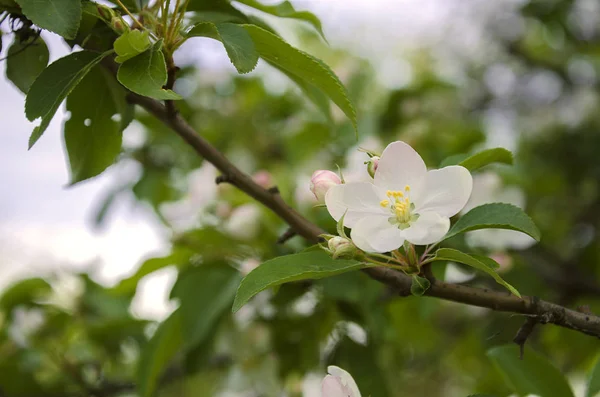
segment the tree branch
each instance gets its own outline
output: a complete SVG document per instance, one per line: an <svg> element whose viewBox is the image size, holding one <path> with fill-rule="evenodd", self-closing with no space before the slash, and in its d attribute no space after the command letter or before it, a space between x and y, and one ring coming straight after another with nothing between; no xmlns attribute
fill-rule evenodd
<svg viewBox="0 0 600 397"><path fill-rule="evenodd" d="M318 242L320 235L325 232L309 221L283 201L279 194L274 194L255 183L252 178L237 168L220 152L201 136L178 114L171 114L159 101L134 94L129 94L128 98L130 102L141 106L168 126L188 143L200 155L222 172L227 181L246 193L270 209L286 222L298 234L312 242ZM550 323L600 338L600 317L590 314L578 312L559 305L525 296L522 299L508 293L492 291L488 289L465 286L436 281L424 295L451 301L491 309L497 311L527 315L540 324ZM371 277L389 286L401 296L410 296L411 278L403 273L388 268L379 267L363 270Z"/></svg>

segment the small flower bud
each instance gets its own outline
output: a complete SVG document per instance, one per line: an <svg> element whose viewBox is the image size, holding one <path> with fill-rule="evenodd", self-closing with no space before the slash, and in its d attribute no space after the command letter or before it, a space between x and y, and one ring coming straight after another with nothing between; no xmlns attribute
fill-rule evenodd
<svg viewBox="0 0 600 397"><path fill-rule="evenodd" d="M332 171L324 170L318 170L313 173L311 178L310 189L313 193L319 202L324 203L325 195L330 188L336 185L341 184L341 180L339 176Z"/></svg>
<svg viewBox="0 0 600 397"><path fill-rule="evenodd" d="M117 33L122 34L129 31L130 27L128 23L122 18L118 16L112 17L111 24L112 27Z"/></svg>
<svg viewBox="0 0 600 397"><path fill-rule="evenodd" d="M98 4L97 6L97 10L101 18L105 21L112 21L112 19L116 16L114 12L111 8L104 5Z"/></svg>
<svg viewBox="0 0 600 397"><path fill-rule="evenodd" d="M269 171L263 170L259 170L261 171L256 172L252 177L255 183L266 189L267 188L271 187L273 183L273 179Z"/></svg>
<svg viewBox="0 0 600 397"><path fill-rule="evenodd" d="M328 247L334 259L341 258L351 258L356 252L356 248L352 241L346 238L338 236L335 236L328 241Z"/></svg>
<svg viewBox="0 0 600 397"><path fill-rule="evenodd" d="M381 158L378 156L373 156L366 162L369 175L373 178L377 169L379 160Z"/></svg>

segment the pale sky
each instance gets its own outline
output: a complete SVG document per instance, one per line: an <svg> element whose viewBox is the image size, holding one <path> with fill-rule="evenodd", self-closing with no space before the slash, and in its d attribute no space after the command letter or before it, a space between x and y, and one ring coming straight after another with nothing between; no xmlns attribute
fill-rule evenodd
<svg viewBox="0 0 600 397"><path fill-rule="evenodd" d="M26 120L23 112L24 100L22 94L4 79L4 61L0 66L0 117L2 124L0 139L0 155L3 171L0 176L0 289L17 278L64 269L90 269L98 281L111 285L133 271L143 258L168 250L166 234L149 210L134 204L133 200L119 202L107 229L100 231L92 230L89 221L93 214L92 210L107 187L111 186L117 173L130 171L113 167L99 177L71 188L65 188L68 176L61 134L61 127L64 111L59 112L44 135L31 151L27 151L27 142L34 125ZM480 48L484 26L490 18L496 18L514 8L518 0L491 2L487 0L299 0L294 2L297 8L312 10L320 17L330 44L334 48L348 48L369 59L390 86L407 83L407 62L400 57L405 51L424 46L436 47L440 56L447 60L444 73L453 76L453 58L476 56ZM160 318L167 314L166 295L174 276L173 272L166 271L145 281L142 295L137 297L134 311L143 317ZM45 37L54 60L68 53L67 48L56 35L47 33ZM231 68L224 52L218 46L204 45L214 58L209 65L219 68Z"/></svg>

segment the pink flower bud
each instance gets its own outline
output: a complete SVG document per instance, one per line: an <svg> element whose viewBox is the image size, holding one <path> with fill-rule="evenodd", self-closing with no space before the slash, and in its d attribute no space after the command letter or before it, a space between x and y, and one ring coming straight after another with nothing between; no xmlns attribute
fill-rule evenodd
<svg viewBox="0 0 600 397"><path fill-rule="evenodd" d="M269 171L263 170L258 170L253 176L253 178L254 182L264 188L268 188L272 186L273 182L272 180L272 176Z"/></svg>
<svg viewBox="0 0 600 397"><path fill-rule="evenodd" d="M378 156L372 156L367 162L367 169L369 174L373 179L377 169L379 160L381 158Z"/></svg>
<svg viewBox="0 0 600 397"><path fill-rule="evenodd" d="M318 170L313 173L311 178L310 189L313 193L319 202L324 202L325 195L330 188L336 185L341 184L341 180L339 176L333 172L328 170Z"/></svg>

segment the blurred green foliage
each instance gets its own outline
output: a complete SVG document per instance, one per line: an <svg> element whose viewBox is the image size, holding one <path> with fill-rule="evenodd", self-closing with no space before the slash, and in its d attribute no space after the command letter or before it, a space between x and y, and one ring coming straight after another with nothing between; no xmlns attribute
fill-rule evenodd
<svg viewBox="0 0 600 397"><path fill-rule="evenodd" d="M206 164L176 135L150 115L138 110L131 128L143 138L122 149L120 161L135 164L140 174L134 179L124 174L97 209L97 225L110 221L110 206L123 195L133 195L141 205L149 205L173 237L170 255L144 261L136 272L113 287L102 286L83 273L74 275L82 290L63 301L55 299L61 283L38 278L21 281L2 291L0 303L0 397L141 395L178 396L301 396L303 378L312 372L322 377L328 364L339 365L352 373L365 397L460 396L477 393L501 396L532 391L503 380L497 359L498 347L511 342L523 318L426 298L400 298L359 271L316 281L287 284L257 296L237 314L230 313L236 287L250 259L260 261L299 251L307 246L298 236L283 245L274 243L287 227L276 216L261 208L233 222L237 210L253 205L251 199L230 186L220 185L207 203L200 197L211 191L212 179L187 179ZM359 143L383 147L398 138L412 144L431 167L452 156L471 154L484 147L497 122L512 126L515 167L501 165L482 169L500 174L506 185L520 188L527 197L526 209L541 230L542 242L524 250L505 249L503 277L522 293L600 313L600 140L599 85L600 61L600 29L583 29L582 1L534 0L524 3L511 21L522 23L523 30L509 39L499 34L488 39L498 51L481 62L466 59L463 64L464 82L450 81L437 73L425 50L413 59L414 78L406 87L390 90L379 83L371 63L353 54L327 49L315 32L300 32L304 50L320 56L340 74L359 113ZM263 77L226 75L189 66L181 69L179 83L193 88L177 106L182 116L204 137L247 173L269 172L269 185L277 185L284 199L322 227L333 232L336 226L324 209L303 198L308 190L307 178L313 170L347 166L347 158L357 147L353 125L334 108L329 118L295 86L274 87L264 81L280 72L269 69ZM599 340L554 326L539 327L529 339L525 362L507 363L540 369L532 377L546 385L558 376L552 365L574 383L590 372L600 352ZM175 267L179 274L170 296L179 307L159 325L136 317L129 310L139 281L165 267ZM244 15L225 1L192 3L198 19ZM180 209L187 225L182 230L174 226L167 204ZM512 78L510 87L492 77L499 64ZM498 289L491 278L477 276L469 283ZM544 88L557 82L559 94L548 98ZM469 243L462 238L452 239L450 246L461 250ZM267 13L293 12L293 8L264 8ZM541 86L529 83L541 74L547 78ZM500 254L479 247L476 254ZM557 397L541 388L542 397ZM435 272L444 276L441 262Z"/></svg>

